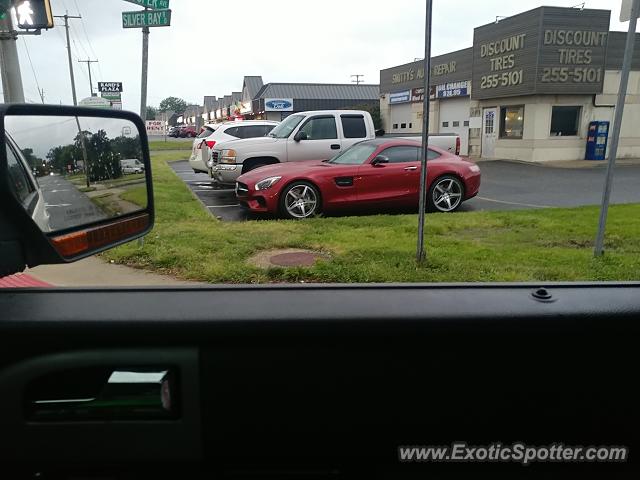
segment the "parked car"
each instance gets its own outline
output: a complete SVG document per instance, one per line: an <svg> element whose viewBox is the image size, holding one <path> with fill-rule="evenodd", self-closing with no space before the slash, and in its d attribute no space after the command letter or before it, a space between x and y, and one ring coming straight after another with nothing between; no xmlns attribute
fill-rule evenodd
<svg viewBox="0 0 640 480"><path fill-rule="evenodd" d="M194 172L199 172L210 173L210 167L202 160L201 149L204 141L211 150L216 146L221 145L231 140L246 139L259 137L263 137L273 130L280 123L273 121L240 121L226 122L213 125L207 125L201 134L194 140L191 157L189 163Z"/></svg>
<svg viewBox="0 0 640 480"><path fill-rule="evenodd" d="M179 135L180 130L181 126L172 126L174 127L170 127L167 133L167 136L177 138Z"/></svg>
<svg viewBox="0 0 640 480"><path fill-rule="evenodd" d="M144 164L137 159L125 159L120 161L121 168L123 174L140 174L144 173Z"/></svg>
<svg viewBox="0 0 640 480"><path fill-rule="evenodd" d="M361 208L386 210L392 207L418 207L421 164L420 160L421 144L412 140L379 138L358 143L329 161L295 162L265 166L242 175L237 179L236 194L241 205L255 213L268 213L296 219L308 218L322 212ZM459 208L462 202L478 194L481 179L480 168L475 164L436 147L428 148L428 207L429 211L452 212Z"/></svg>
<svg viewBox="0 0 640 480"><path fill-rule="evenodd" d="M194 126L190 125L185 125L180 128L178 136L181 138L193 138L197 136L196 128Z"/></svg>
<svg viewBox="0 0 640 480"><path fill-rule="evenodd" d="M315 111L296 113L288 117L265 138L239 140L216 147L212 153L212 177L221 184L234 185L239 175L266 165L296 161L313 160L328 160L352 145L362 140L375 138L375 128L370 114L366 111L346 110L332 110L328 111Z"/></svg>

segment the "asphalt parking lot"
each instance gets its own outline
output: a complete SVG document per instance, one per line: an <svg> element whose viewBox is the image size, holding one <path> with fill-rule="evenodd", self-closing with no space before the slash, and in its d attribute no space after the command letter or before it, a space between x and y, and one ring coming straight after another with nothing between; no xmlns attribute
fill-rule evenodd
<svg viewBox="0 0 640 480"><path fill-rule="evenodd" d="M604 162L594 168L572 169L497 160L478 163L482 170L482 183L479 195L463 204L459 211L488 211L534 209L594 205L600 204L605 173ZM212 184L207 174L195 174L186 161L170 163L173 169L198 197L210 212L224 221L238 221L256 217L249 215L239 206L232 189L222 189ZM640 165L617 166L611 203L631 203L640 202Z"/></svg>

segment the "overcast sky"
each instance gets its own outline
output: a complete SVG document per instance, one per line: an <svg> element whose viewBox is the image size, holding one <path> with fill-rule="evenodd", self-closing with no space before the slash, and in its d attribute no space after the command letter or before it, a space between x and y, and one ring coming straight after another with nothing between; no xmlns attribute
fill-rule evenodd
<svg viewBox="0 0 640 480"><path fill-rule="evenodd" d="M380 69L406 63L423 56L424 0L326 0L311 2L295 0L171 0L173 15L171 28L151 28L148 105L157 106L166 96L177 96L201 105L204 95L222 96L241 89L244 75L262 75L264 82L298 82L349 83L353 74L363 74L366 83L378 83ZM51 0L55 15L83 15L83 20L71 20L72 49L78 99L89 96L89 83L86 64L77 63L77 59L99 59L99 64L92 64L94 89L97 81L124 82L124 109L139 111L142 37L140 29L122 29L121 12L139 9L135 5L121 0ZM474 27L494 21L496 16L507 16L543 5L571 7L578 1L492 0L434 0L433 56L472 46ZM63 25L56 18L56 27L39 36L19 38L18 44L25 94L29 101L39 101L38 89L27 55L28 48L39 85L44 89L46 103L72 103ZM625 30L627 25L618 23L620 0L586 0L586 8L612 9L611 30Z"/></svg>

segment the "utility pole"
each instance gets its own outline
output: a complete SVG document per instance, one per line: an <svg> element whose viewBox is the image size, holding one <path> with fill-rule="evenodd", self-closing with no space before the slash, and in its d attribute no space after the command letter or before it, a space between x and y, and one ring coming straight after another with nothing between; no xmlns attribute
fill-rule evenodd
<svg viewBox="0 0 640 480"><path fill-rule="evenodd" d="M0 20L0 59L2 74L2 83L5 103L25 103L24 94L16 42L18 37L17 33L13 27L11 15L8 11L4 19Z"/></svg>
<svg viewBox="0 0 640 480"><path fill-rule="evenodd" d="M143 39L142 48L142 63L141 86L141 100L140 115L143 121L147 121L147 99L148 77L148 59L149 36L150 32L149 27L143 27L142 30Z"/></svg>
<svg viewBox="0 0 640 480"><path fill-rule="evenodd" d="M352 81L352 83L356 83L356 85L359 85L360 83L364 83L364 80L361 80L359 79L365 76L361 74L353 74L355 75L351 75Z"/></svg>
<svg viewBox="0 0 640 480"><path fill-rule="evenodd" d="M42 103L45 104L45 96L43 87L42 89L39 88L38 90Z"/></svg>
<svg viewBox="0 0 640 480"><path fill-rule="evenodd" d="M89 76L90 90L90 96L92 97L94 96L92 80L91 67L91 63L98 63L98 60L92 60L89 59L85 60L78 60L78 63L86 63L88 67Z"/></svg>
<svg viewBox="0 0 640 480"><path fill-rule="evenodd" d="M65 23L66 36L68 55L68 59L72 91L73 101L74 106L77 106L77 100L75 82L73 69L71 49L70 44L69 26L68 19L81 19L81 16L71 16L67 14L61 16L54 16L54 18L63 18Z"/></svg>

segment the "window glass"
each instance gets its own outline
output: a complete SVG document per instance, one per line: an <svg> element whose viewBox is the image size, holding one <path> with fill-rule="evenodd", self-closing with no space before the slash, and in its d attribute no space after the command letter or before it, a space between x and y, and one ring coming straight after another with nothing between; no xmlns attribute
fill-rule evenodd
<svg viewBox="0 0 640 480"><path fill-rule="evenodd" d="M398 124L396 123L397 124L393 124L393 129L397 129L398 128Z"/></svg>
<svg viewBox="0 0 640 480"><path fill-rule="evenodd" d="M469 125L469 121L464 121L463 124L463 126L468 127Z"/></svg>
<svg viewBox="0 0 640 480"><path fill-rule="evenodd" d="M228 128L223 132L226 134L237 138L243 138L241 137L240 137L239 128L240 127L230 127L232 128Z"/></svg>
<svg viewBox="0 0 640 480"><path fill-rule="evenodd" d="M391 147L384 150L379 154L389 158L389 163L396 163L415 162L419 160L420 151L420 147L408 146L399 146L395 147Z"/></svg>
<svg viewBox="0 0 640 480"><path fill-rule="evenodd" d="M13 150L7 144L6 148L8 169L10 184L16 196L20 202L24 203L27 198L35 189L30 180L24 164L15 154Z"/></svg>
<svg viewBox="0 0 640 480"><path fill-rule="evenodd" d="M199 138L206 138L210 136L215 130L212 128L208 127L204 127L203 131L196 137Z"/></svg>
<svg viewBox="0 0 640 480"><path fill-rule="evenodd" d="M551 136L574 136L578 135L581 111L581 107L577 106L553 106L552 110L551 127L550 132Z"/></svg>
<svg viewBox="0 0 640 480"><path fill-rule="evenodd" d="M346 138L366 138L366 127L363 115L342 115L341 120L345 139Z"/></svg>
<svg viewBox="0 0 640 480"><path fill-rule="evenodd" d="M277 126L270 132L270 136L277 138L288 138L293 131L304 118L304 116L300 115L292 115L287 117L284 121Z"/></svg>
<svg viewBox="0 0 640 480"><path fill-rule="evenodd" d="M440 153L430 149L428 149L427 152L427 160L431 160L439 158L441 156Z"/></svg>
<svg viewBox="0 0 640 480"><path fill-rule="evenodd" d="M310 119L301 129L300 131L305 132L308 140L338 139L335 118L333 117L316 117Z"/></svg>
<svg viewBox="0 0 640 480"><path fill-rule="evenodd" d="M442 126L446 128L447 127L449 127L449 122L442 122Z"/></svg>
<svg viewBox="0 0 640 480"><path fill-rule="evenodd" d="M460 122L458 121L453 121L453 125L451 126L455 127L459 127L460 126Z"/></svg>
<svg viewBox="0 0 640 480"><path fill-rule="evenodd" d="M238 127L239 129L238 133L239 137L244 139L249 138L253 138L265 136L268 133L273 129L273 125L268 128L265 126L253 125L248 126Z"/></svg>
<svg viewBox="0 0 640 480"><path fill-rule="evenodd" d="M359 143L354 145L332 159L327 163L347 165L362 165L374 152L378 148L377 145L369 143Z"/></svg>
<svg viewBox="0 0 640 480"><path fill-rule="evenodd" d="M524 106L516 106L512 107L501 107L501 123L500 138L508 138L521 139L523 135L524 117Z"/></svg>

